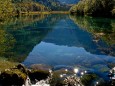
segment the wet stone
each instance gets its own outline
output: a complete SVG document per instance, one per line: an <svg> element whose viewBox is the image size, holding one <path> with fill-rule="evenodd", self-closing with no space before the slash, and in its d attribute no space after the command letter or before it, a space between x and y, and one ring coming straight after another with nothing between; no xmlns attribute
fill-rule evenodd
<svg viewBox="0 0 115 86"><path fill-rule="evenodd" d="M37 81L44 80L48 78L49 75L50 77L50 75L49 71L41 70L31 70L31 73L29 70L28 75L32 83L35 84L36 82Z"/></svg>
<svg viewBox="0 0 115 86"><path fill-rule="evenodd" d="M34 64L30 66L31 69L36 70L44 70L48 71L53 67L43 64Z"/></svg>

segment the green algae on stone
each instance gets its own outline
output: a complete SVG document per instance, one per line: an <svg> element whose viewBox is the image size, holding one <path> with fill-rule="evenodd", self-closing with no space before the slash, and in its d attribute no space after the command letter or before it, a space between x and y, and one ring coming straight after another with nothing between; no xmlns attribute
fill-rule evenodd
<svg viewBox="0 0 115 86"><path fill-rule="evenodd" d="M73 73L73 71L69 70L63 68L63 69L53 71L52 74L51 80L50 81L50 85L53 86L65 86L66 83L64 81L64 74L66 78L67 77L69 77L65 75L72 75ZM62 78L62 76L63 76L63 77Z"/></svg>
<svg viewBox="0 0 115 86"><path fill-rule="evenodd" d="M93 83L90 83L94 81L99 77L95 74L86 74L81 77L81 81L85 86L89 86Z"/></svg>

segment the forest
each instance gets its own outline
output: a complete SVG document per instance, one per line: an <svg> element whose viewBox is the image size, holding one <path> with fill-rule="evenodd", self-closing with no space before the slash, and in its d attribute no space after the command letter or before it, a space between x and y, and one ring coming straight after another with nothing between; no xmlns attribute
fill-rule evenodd
<svg viewBox="0 0 115 86"><path fill-rule="evenodd" d="M45 11L43 12L59 11L68 11L72 14L82 15L93 16L95 17L96 16L114 17L115 17L115 0L83 0L77 1L79 0L75 1L78 3L76 4L74 0L74 4L70 5L72 4L66 4L69 2L65 1L67 2L61 2L57 0L0 0L0 17L3 17L9 15L18 15L22 13L37 12L41 12Z"/></svg>
<svg viewBox="0 0 115 86"><path fill-rule="evenodd" d="M43 5L42 5L38 3L36 3L31 0L0 0L0 13L1 17L9 15L10 15L14 14L12 15L19 14L22 12L28 12L39 11L43 11L46 10L44 11L50 10L48 8Z"/></svg>
<svg viewBox="0 0 115 86"><path fill-rule="evenodd" d="M64 5L66 4L62 4L58 1L52 0L44 0L46 1L42 0L0 0L0 17L3 17L9 15L19 15L21 13L37 12L41 12L46 11L44 12L49 11L47 12L52 11L58 11L63 10L61 11L69 10L70 6Z"/></svg>
<svg viewBox="0 0 115 86"><path fill-rule="evenodd" d="M70 10L71 13L74 14L81 15L92 16L97 17L95 16L108 17L115 17L115 0L83 0L79 1L76 5L72 6L72 8Z"/></svg>

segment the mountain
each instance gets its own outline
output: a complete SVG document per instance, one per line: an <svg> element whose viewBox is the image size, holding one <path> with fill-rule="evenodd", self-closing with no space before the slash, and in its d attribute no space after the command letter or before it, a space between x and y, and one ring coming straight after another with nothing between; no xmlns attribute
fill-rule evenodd
<svg viewBox="0 0 115 86"><path fill-rule="evenodd" d="M44 5L53 11L58 11L62 10L63 11L71 9L69 8L71 7L67 5L62 3L58 0L34 0L34 1Z"/></svg>
<svg viewBox="0 0 115 86"><path fill-rule="evenodd" d="M75 4L79 1L81 0L57 0L61 2L61 3L68 4Z"/></svg>

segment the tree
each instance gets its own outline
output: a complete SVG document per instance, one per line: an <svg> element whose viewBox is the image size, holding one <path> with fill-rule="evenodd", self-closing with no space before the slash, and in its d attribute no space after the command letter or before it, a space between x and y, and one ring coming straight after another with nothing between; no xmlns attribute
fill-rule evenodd
<svg viewBox="0 0 115 86"><path fill-rule="evenodd" d="M115 5L114 2L115 4L115 0L81 0L83 1L79 1L79 3L71 8L70 11L70 12L74 12L81 15L96 16L112 16L112 12L111 12Z"/></svg>
<svg viewBox="0 0 115 86"><path fill-rule="evenodd" d="M0 15L2 16L7 14L12 13L14 8L13 7L12 1L10 0L0 0Z"/></svg>

